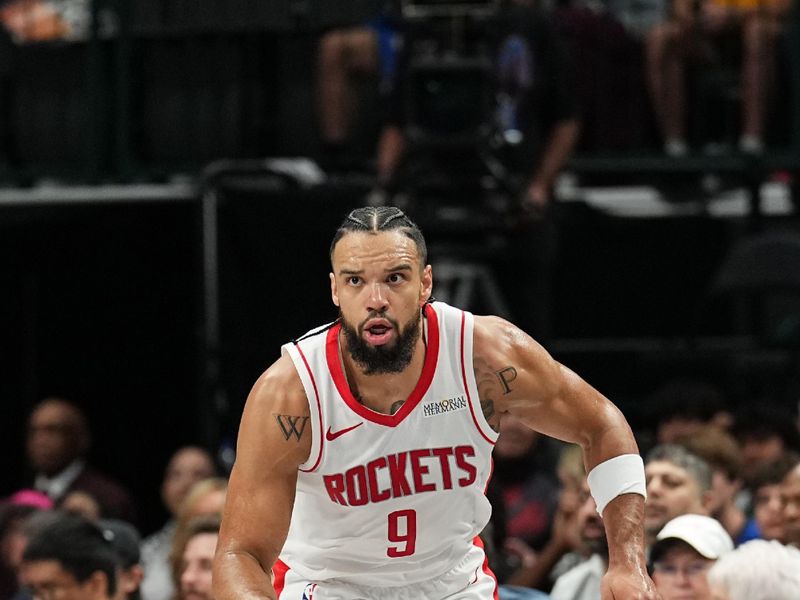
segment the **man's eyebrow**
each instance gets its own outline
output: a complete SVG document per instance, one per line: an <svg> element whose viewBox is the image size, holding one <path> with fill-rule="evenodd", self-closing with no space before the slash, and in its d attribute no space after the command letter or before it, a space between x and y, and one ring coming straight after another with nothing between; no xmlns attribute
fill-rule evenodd
<svg viewBox="0 0 800 600"><path fill-rule="evenodd" d="M402 264L386 269L386 272L407 271L413 270L410 264L406 263L402 263Z"/></svg>
<svg viewBox="0 0 800 600"><path fill-rule="evenodd" d="M346 276L353 275L359 275L363 273L363 269L360 270L342 269L339 271L340 275L348 275Z"/></svg>

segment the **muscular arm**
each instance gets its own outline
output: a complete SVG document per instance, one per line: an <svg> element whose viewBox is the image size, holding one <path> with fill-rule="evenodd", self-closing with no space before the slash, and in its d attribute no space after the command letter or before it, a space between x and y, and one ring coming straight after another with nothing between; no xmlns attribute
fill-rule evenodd
<svg viewBox="0 0 800 600"><path fill-rule="evenodd" d="M256 383L248 398L242 418L237 445L237 458L231 475L214 564L214 592L216 600L276 599L270 574L287 536L295 494L298 466L307 460L311 446L311 429L308 406L302 386L289 358L284 356L268 369Z"/></svg>
<svg viewBox="0 0 800 600"><path fill-rule="evenodd" d="M475 317L474 364L483 412L490 424L497 430L501 413L511 414L533 429L555 438L579 444L582 448L587 472L600 463L620 454L638 454L638 449L630 428L621 412L607 399L573 372L553 359L543 348L518 328L496 317ZM609 572L623 572L629 580L617 588L617 594L631 584L654 594L645 569L643 527L643 497L636 494L625 494L613 499L605 509L603 515L609 546ZM623 594L617 597L651 597L650 595L632 596Z"/></svg>
<svg viewBox="0 0 800 600"><path fill-rule="evenodd" d="M474 365L483 411L492 426L498 428L500 413L510 413L535 430L555 438L579 444L583 449L587 471L604 460L620 454L638 452L632 433L624 417L612 403L573 372L556 361L538 344L518 328L496 317L475 317Z"/></svg>

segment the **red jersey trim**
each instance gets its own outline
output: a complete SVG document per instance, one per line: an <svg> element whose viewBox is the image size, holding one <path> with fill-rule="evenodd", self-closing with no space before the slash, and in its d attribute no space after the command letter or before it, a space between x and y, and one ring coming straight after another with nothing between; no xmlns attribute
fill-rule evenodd
<svg viewBox="0 0 800 600"><path fill-rule="evenodd" d="M289 566L279 559L278 559L272 568L273 576L273 588L275 589L276 595L279 599L285 586L285 575L290 570Z"/></svg>
<svg viewBox="0 0 800 600"><path fill-rule="evenodd" d="M494 446L497 442L491 439L483 430L477 418L470 393L470 388L466 374L465 339L466 313L462 311L461 316L460 341L461 373L465 391L466 391L470 412L474 423L481 436L490 444Z"/></svg>
<svg viewBox="0 0 800 600"><path fill-rule="evenodd" d="M474 545L484 550L484 561L482 567L483 572L494 580L493 600L499 600L499 590L497 578L489 566L488 557L484 549L484 545L482 539L478 536L476 536L473 541Z"/></svg>
<svg viewBox="0 0 800 600"><path fill-rule="evenodd" d="M319 465L321 461L323 453L324 437L322 418L322 411L318 388L313 373L307 360L299 344L294 344L303 362L311 380L315 395L315 400L317 404L319 425L318 429L319 445L319 451L316 460L311 468L307 469L300 468L299 470L303 472L313 472Z"/></svg>
<svg viewBox="0 0 800 600"><path fill-rule="evenodd" d="M431 385L438 360L439 350L439 326L437 312L427 303L423 308L423 313L427 319L428 329L427 350L423 367L419 380L407 400L397 413L390 415L379 413L368 408L356 400L351 391L345 377L339 357L338 335L342 325L338 323L328 331L326 345L326 356L329 370L335 385L339 393L349 407L360 416L370 421L384 426L395 427L405 419L419 403Z"/></svg>

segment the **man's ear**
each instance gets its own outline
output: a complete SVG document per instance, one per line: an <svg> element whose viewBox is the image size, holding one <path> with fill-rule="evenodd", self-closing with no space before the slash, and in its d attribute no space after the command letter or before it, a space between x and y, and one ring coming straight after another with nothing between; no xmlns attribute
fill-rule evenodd
<svg viewBox="0 0 800 600"><path fill-rule="evenodd" d="M118 577L118 585L121 585L126 594L130 594L139 588L144 577L144 572L143 567L137 564L122 572L120 577Z"/></svg>
<svg viewBox="0 0 800 600"><path fill-rule="evenodd" d="M423 270L421 279L420 298L420 302L419 300L420 307L430 300L432 292L433 279L432 274L432 269L431 265L426 265Z"/></svg>
<svg viewBox="0 0 800 600"><path fill-rule="evenodd" d="M331 288L331 294L332 300L335 306L339 307L340 305L339 301L336 281L334 273L329 273L329 276Z"/></svg>
<svg viewBox="0 0 800 600"><path fill-rule="evenodd" d="M105 572L99 570L93 572L89 577L82 585L89 594L87 598L111 598L111 584Z"/></svg>

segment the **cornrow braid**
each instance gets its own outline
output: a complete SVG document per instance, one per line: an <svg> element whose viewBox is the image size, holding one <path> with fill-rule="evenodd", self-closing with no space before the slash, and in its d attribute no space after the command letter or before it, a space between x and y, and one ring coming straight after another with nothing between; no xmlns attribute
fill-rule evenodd
<svg viewBox="0 0 800 600"><path fill-rule="evenodd" d="M368 232L376 234L383 231L398 230L416 243L420 258L422 266L427 265L427 247L422 233L418 226L399 208L387 206L373 207L369 206L352 210L345 218L335 233L330 248L330 254L331 260L336 245L341 238L348 233L353 231Z"/></svg>

